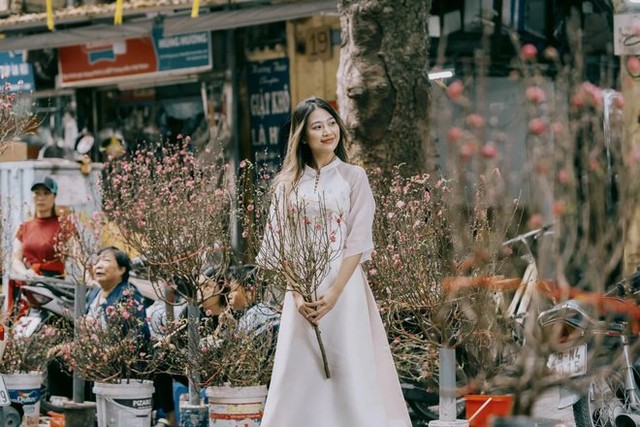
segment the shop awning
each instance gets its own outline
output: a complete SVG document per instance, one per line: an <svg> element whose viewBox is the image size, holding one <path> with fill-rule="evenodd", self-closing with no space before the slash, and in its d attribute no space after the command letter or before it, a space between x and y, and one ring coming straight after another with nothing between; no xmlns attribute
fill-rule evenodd
<svg viewBox="0 0 640 427"><path fill-rule="evenodd" d="M164 34L169 36L200 31L206 31L223 30L269 23L296 19L319 15L337 13L337 0L318 0L312 1L290 3L250 8L244 8L231 11L224 11L205 14L196 19L188 17L170 17L165 19L164 28Z"/></svg>
<svg viewBox="0 0 640 427"><path fill-rule="evenodd" d="M295 19L325 14L337 14L337 0L314 0L299 2L241 8L236 10L205 13L194 19L189 16L169 16L164 19L165 35L173 35L203 31L223 30ZM0 39L0 51L52 48L96 42L116 41L150 35L153 27L153 19L142 19L135 22L130 22L117 26L103 23L68 29Z"/></svg>
<svg viewBox="0 0 640 427"><path fill-rule="evenodd" d="M146 20L142 22L128 23L117 27L109 24L96 24L88 26L52 32L45 32L36 34L6 38L0 40L0 51L25 50L62 47L95 42L99 41L103 42L107 41L112 42L150 35L153 24L153 20Z"/></svg>

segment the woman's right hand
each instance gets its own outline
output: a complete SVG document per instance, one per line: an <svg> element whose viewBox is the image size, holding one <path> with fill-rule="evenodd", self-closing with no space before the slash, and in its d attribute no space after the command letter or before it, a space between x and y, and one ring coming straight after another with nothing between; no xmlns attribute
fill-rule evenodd
<svg viewBox="0 0 640 427"><path fill-rule="evenodd" d="M298 311L311 325L315 326L315 323L312 321L310 316L313 309L308 306L305 302L303 296L296 292L293 292L293 297Z"/></svg>

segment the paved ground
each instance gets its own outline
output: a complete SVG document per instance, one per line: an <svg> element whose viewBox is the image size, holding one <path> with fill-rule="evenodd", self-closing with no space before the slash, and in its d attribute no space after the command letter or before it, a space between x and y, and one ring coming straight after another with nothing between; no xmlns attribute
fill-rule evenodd
<svg viewBox="0 0 640 427"><path fill-rule="evenodd" d="M553 388L542 394L534 406L533 412L533 416L542 418L559 420L561 424L568 427L575 426L572 407L567 408L562 410L558 409L558 399L559 393L557 388Z"/></svg>

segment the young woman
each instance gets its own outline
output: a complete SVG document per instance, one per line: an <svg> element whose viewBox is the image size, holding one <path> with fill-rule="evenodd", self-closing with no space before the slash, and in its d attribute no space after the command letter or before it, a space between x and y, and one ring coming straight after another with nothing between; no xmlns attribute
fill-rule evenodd
<svg viewBox="0 0 640 427"><path fill-rule="evenodd" d="M298 293L286 292L270 388L261 427L407 427L411 425L383 325L375 302L360 264L369 259L373 249L372 228L375 204L365 171L360 167L349 164L345 146L347 136L345 126L335 111L325 100L310 98L297 105L293 113L288 148L282 170L276 178L274 202L280 203L283 198L290 207L323 196L327 209L342 213L344 220L340 223L343 246L337 249L342 253L329 264L330 271L318 289L318 300L307 304ZM311 325L317 325L321 331L332 375L329 380L325 376L314 332ZM273 240L265 238L257 262L267 268L266 258L278 256L266 242ZM290 212L276 206L271 212Z"/></svg>
<svg viewBox="0 0 640 427"><path fill-rule="evenodd" d="M60 277L64 275L64 260L60 258L56 246L62 240L70 238L75 231L70 222L64 220L58 216L55 203L58 190L57 182L52 178L47 176L43 179L37 180L31 186L35 211L34 217L20 224L13 243L12 262L12 273L30 278L39 276ZM9 293L9 308L17 293L12 286Z"/></svg>

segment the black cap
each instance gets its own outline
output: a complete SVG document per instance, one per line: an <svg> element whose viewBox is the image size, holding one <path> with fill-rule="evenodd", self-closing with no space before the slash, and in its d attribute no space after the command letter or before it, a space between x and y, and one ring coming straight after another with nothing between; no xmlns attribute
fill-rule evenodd
<svg viewBox="0 0 640 427"><path fill-rule="evenodd" d="M48 176L43 179L37 180L33 183L31 187L31 191L33 191L39 186L43 186L49 190L49 191L55 195L57 194L58 190L58 186L56 181L52 178Z"/></svg>

